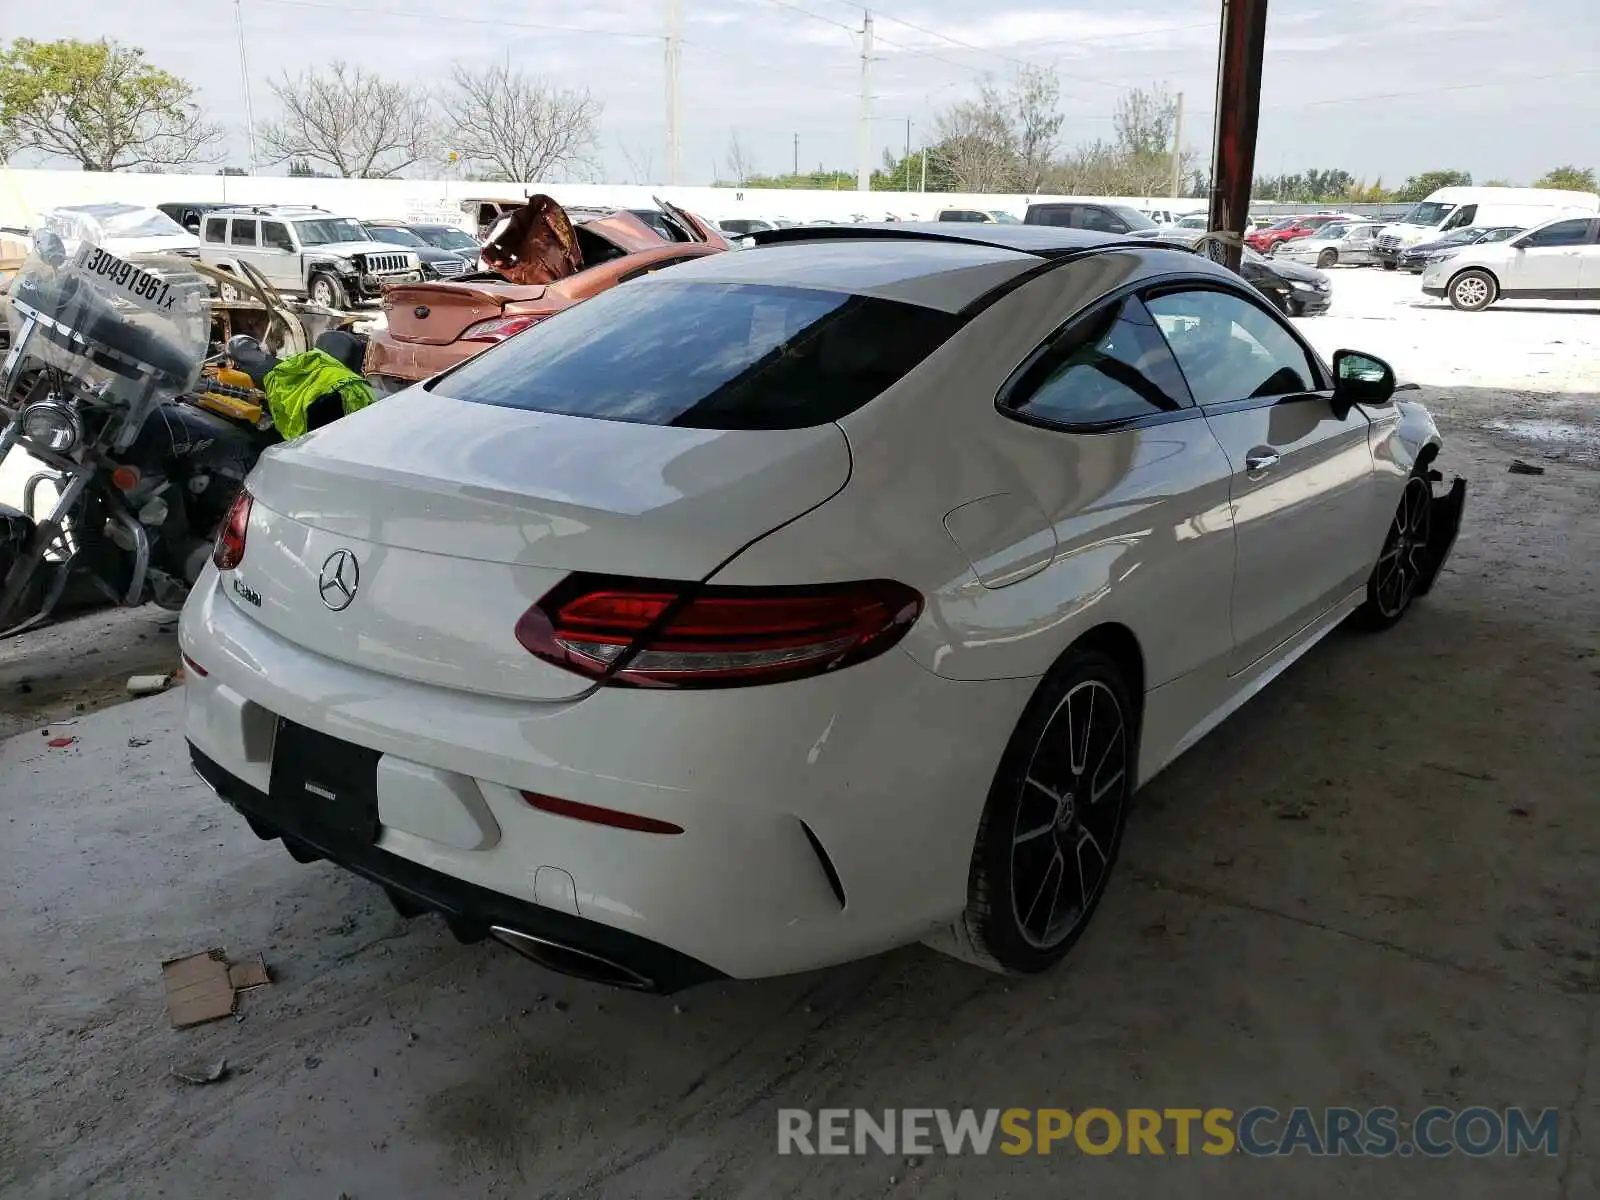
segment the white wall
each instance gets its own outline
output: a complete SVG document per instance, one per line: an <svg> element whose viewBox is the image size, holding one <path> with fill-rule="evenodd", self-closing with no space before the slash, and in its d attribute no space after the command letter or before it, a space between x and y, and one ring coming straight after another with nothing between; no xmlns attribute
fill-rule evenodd
<svg viewBox="0 0 1600 1200"><path fill-rule="evenodd" d="M109 173L0 168L0 224L27 227L41 211L60 205L117 201L139 204L211 202L312 204L361 219L462 220L459 201L471 197L519 197L532 186L437 180L360 180L251 176ZM931 219L938 208L955 207L1007 210L1020 218L1031 201L1071 198L1050 196L735 189L731 188L550 184L541 188L566 205L648 207L654 194L715 221L741 216L798 220L847 219L858 213L875 222L891 215L905 219ZM1205 211L1206 201L1191 199L1120 197L1120 202L1185 212Z"/></svg>

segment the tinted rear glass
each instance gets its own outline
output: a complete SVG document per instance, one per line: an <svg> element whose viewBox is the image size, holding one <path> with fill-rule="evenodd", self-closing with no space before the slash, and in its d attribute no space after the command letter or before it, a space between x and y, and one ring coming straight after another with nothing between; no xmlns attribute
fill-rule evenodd
<svg viewBox="0 0 1600 1200"><path fill-rule="evenodd" d="M721 429L793 429L823 424L854 411L898 381L955 332L963 320L955 315L893 301L820 290L745 284L655 282L613 289L545 321L474 358L433 384L442 392L464 400L536 411L648 424Z"/></svg>

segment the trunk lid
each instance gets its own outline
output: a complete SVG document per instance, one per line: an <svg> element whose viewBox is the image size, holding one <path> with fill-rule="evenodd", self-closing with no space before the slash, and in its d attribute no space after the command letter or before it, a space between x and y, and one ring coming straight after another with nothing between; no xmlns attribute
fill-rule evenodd
<svg viewBox="0 0 1600 1200"><path fill-rule="evenodd" d="M458 401L417 386L263 456L248 483L255 499L243 562L223 590L239 610L285 638L326 657L409 680L523 700L552 701L581 697L593 683L529 654L513 636L517 619L573 570L682 580L705 578L746 544L828 499L848 481L851 457L837 425L780 431L724 431L648 425L539 413ZM329 573L342 564L352 597L347 602Z"/></svg>
<svg viewBox="0 0 1600 1200"><path fill-rule="evenodd" d="M453 282L394 286L385 292L381 305L386 315L388 333L396 340L431 345L445 345L456 341L464 330L475 323L499 317L507 304L540 299L545 293L545 286L487 282L479 283Z"/></svg>

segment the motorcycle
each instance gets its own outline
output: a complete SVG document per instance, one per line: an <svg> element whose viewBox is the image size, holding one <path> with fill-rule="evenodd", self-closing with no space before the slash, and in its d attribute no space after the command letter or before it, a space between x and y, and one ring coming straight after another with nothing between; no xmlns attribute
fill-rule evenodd
<svg viewBox="0 0 1600 1200"><path fill-rule="evenodd" d="M71 251L58 233L41 228L6 300L11 342L0 371L0 404L15 399L15 409L0 436L0 469L19 450L42 467L22 484L21 507L0 506L0 638L47 623L59 606L93 600L133 606L151 600L167 608L179 608L209 555L214 532L263 445L263 434L175 399L195 386L206 360L210 322L205 281L191 271L144 269L106 251L88 234ZM57 493L46 511L40 512L41 487Z"/></svg>

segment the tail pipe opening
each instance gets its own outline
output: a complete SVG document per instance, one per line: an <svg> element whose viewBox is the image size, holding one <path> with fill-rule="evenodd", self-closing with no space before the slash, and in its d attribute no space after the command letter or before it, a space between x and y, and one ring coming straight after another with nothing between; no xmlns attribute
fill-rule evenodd
<svg viewBox="0 0 1600 1200"><path fill-rule="evenodd" d="M637 971L587 951L503 926L491 926L489 933L498 941L527 958L554 971L598 983L644 991L657 991L655 982Z"/></svg>

